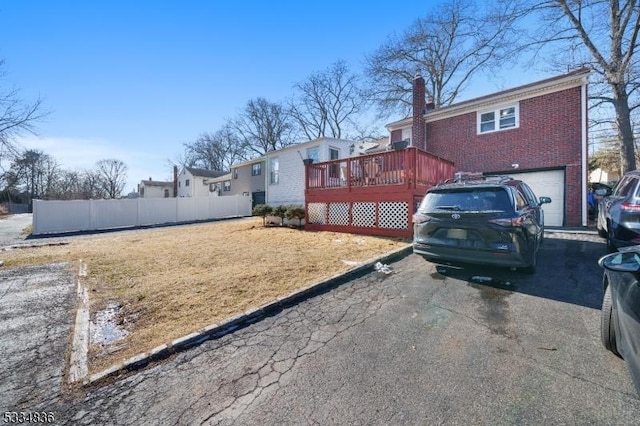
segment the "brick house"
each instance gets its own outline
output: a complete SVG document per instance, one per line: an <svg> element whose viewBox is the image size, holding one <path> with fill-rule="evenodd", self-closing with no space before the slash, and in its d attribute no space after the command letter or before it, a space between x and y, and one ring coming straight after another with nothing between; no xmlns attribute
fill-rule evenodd
<svg viewBox="0 0 640 426"><path fill-rule="evenodd" d="M587 226L587 197L587 90L589 70L583 68L566 74L440 108L433 108L433 103L426 103L424 78L417 74L413 84L413 117L387 124L391 143L408 140L411 145L453 162L457 171L481 172L488 174L507 174L527 182L538 196L550 196L553 203L544 206L546 226Z"/></svg>

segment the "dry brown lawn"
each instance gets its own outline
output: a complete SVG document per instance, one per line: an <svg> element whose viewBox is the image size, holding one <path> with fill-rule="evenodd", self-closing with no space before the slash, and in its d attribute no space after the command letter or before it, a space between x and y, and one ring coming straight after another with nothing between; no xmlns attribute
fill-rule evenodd
<svg viewBox="0 0 640 426"><path fill-rule="evenodd" d="M263 227L260 217L241 220L105 234L71 238L68 245L38 247L0 252L0 259L5 262L5 268L62 261L70 263L76 273L81 259L87 264L88 276L81 281L90 289L91 317L111 302L123 306L121 322L130 334L119 345L108 348L90 347L90 369L92 373L234 315L269 302L315 282L351 268L355 262L362 262L405 245L405 240L328 232L308 232L283 227Z"/></svg>

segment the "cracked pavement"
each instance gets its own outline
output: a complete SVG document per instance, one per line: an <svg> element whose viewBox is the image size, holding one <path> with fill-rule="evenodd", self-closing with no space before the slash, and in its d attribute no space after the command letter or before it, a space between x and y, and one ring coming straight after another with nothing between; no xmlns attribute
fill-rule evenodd
<svg viewBox="0 0 640 426"><path fill-rule="evenodd" d="M602 349L599 334L602 273L595 262L606 248L598 238L547 238L540 253L538 274L531 276L493 268L439 268L413 254L393 264L394 274L370 273L250 325L103 386L83 389L37 405L34 409L54 411L61 424L165 424L170 425L325 424L636 424L640 414L640 403L623 361Z"/></svg>
<svg viewBox="0 0 640 426"><path fill-rule="evenodd" d="M54 264L0 271L0 359L0 411L29 411L39 404L50 406L54 404L60 393L65 371L65 355L75 312L76 282L67 264Z"/></svg>

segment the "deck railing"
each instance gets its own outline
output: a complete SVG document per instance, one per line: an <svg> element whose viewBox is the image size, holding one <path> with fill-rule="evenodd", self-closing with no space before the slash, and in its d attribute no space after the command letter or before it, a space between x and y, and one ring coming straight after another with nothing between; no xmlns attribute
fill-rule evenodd
<svg viewBox="0 0 640 426"><path fill-rule="evenodd" d="M444 177L452 177L455 171L454 163L413 147L395 151L390 151L306 165L306 190L313 190L343 188L357 188L377 186L402 185L407 188L414 188L418 186L432 186L442 181Z"/></svg>

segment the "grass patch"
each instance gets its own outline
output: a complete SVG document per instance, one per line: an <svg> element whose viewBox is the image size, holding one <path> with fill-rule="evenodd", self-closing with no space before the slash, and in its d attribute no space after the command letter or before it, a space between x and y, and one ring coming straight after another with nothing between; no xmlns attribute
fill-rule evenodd
<svg viewBox="0 0 640 426"><path fill-rule="evenodd" d="M90 352L90 372L96 372L115 363L234 315L269 302L315 282L351 268L345 261L361 262L406 245L405 240L328 232L308 232L282 227L263 227L261 218L79 237L68 240L70 244L7 251L1 254L7 268L61 261L72 262L77 269L80 259L87 264L88 276L82 279L89 289L92 316L111 302L123 306L121 322L130 334L116 346L106 349L92 346Z"/></svg>

